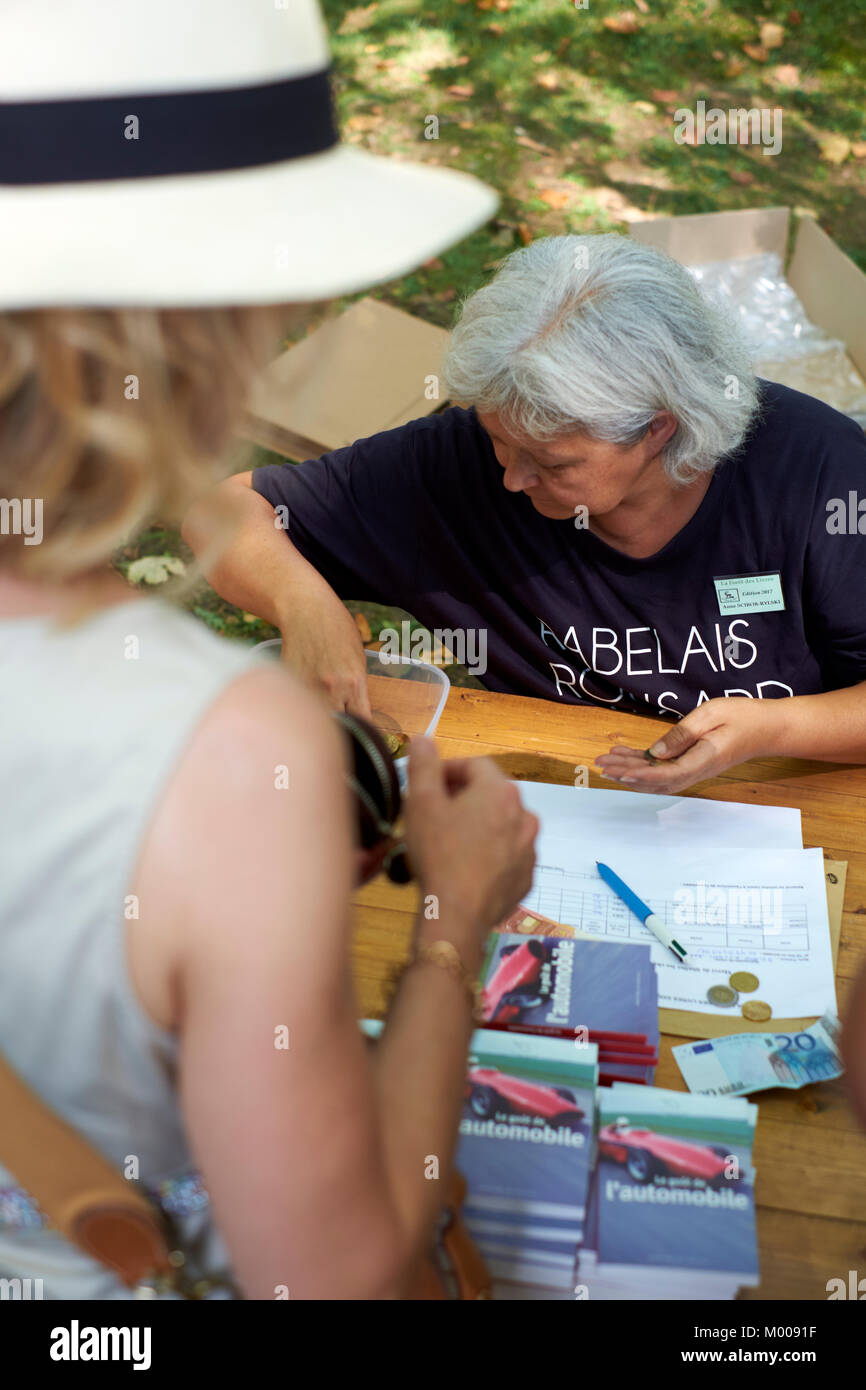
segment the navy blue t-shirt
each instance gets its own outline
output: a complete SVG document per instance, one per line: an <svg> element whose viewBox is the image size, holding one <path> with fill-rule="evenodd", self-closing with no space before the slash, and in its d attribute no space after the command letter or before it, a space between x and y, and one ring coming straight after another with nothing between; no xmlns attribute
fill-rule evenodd
<svg viewBox="0 0 866 1390"><path fill-rule="evenodd" d="M761 383L761 409L742 448L719 464L696 514L670 542L650 558L630 558L571 521L540 516L526 494L506 491L491 442L472 410L453 408L298 465L273 465L254 470L253 487L273 505L286 505L290 540L343 598L366 599L407 609L453 651L462 631L483 683L491 690L681 716L706 699L729 695L771 698L816 693L866 680L866 500L861 518L857 502L866 492L866 437L853 421L813 398L774 383Z"/></svg>

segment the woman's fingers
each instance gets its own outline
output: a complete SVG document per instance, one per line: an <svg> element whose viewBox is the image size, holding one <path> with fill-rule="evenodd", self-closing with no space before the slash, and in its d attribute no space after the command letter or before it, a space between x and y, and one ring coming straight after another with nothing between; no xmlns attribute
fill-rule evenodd
<svg viewBox="0 0 866 1390"><path fill-rule="evenodd" d="M651 764L642 755L637 759L611 754L597 760L597 765L605 778L624 783L640 790L663 793L681 790L721 770L718 750L706 740L700 740L674 761Z"/></svg>

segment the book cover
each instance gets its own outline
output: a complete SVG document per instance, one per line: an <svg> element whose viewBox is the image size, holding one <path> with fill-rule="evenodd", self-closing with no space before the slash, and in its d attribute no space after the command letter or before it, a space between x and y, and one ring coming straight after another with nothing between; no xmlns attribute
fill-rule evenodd
<svg viewBox="0 0 866 1390"><path fill-rule="evenodd" d="M598 1066L596 1046L479 1029L472 1037L462 1115L460 1120L457 1165L469 1183L465 1209L480 1219L504 1221L516 1231L531 1225L540 1234L544 1228L565 1228L569 1235L582 1226L594 1119L594 1102Z"/></svg>
<svg viewBox="0 0 866 1390"><path fill-rule="evenodd" d="M658 1036L656 976L648 945L591 940L492 933L488 941L481 973L483 1022L485 1027L539 1033L552 1036L588 1039L593 1032L611 1030L646 1038L653 1044Z"/></svg>
<svg viewBox="0 0 866 1390"><path fill-rule="evenodd" d="M598 1155L596 1173L598 1205L597 1253L603 1273L676 1275L681 1271L705 1271L714 1275L729 1275L741 1284L757 1282L757 1253L752 1148L757 1108L747 1103L717 1102L698 1096L649 1088L616 1087L599 1095Z"/></svg>

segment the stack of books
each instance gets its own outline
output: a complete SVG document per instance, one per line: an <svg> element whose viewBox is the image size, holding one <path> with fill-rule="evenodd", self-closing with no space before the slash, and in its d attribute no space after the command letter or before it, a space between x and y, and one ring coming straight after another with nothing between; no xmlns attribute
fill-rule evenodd
<svg viewBox="0 0 866 1390"><path fill-rule="evenodd" d="M456 1163L469 1185L462 1215L494 1278L533 1285L546 1297L556 1288L572 1296L576 1250L583 1236L591 1158L598 1062L596 1047L553 1038L480 1029L472 1036Z"/></svg>
<svg viewBox="0 0 866 1390"><path fill-rule="evenodd" d="M571 1039L572 1044L593 1044L598 1048L599 1082L603 1087L618 1082L653 1085L659 1042L657 974L651 959L651 945L557 935L542 935L532 931L497 931L490 935L481 974L483 1027L493 1029ZM524 919L514 913L508 923ZM545 923L535 915L529 921Z"/></svg>
<svg viewBox="0 0 866 1390"><path fill-rule="evenodd" d="M591 1300L725 1299L759 1282L752 1154L757 1107L740 1098L727 1099L621 1085L599 1092L597 1147L586 1230L575 1279L576 1289Z"/></svg>

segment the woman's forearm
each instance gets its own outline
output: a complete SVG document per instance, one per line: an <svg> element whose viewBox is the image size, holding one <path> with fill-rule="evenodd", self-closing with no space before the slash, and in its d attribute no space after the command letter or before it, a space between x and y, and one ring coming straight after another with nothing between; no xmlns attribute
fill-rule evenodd
<svg viewBox="0 0 866 1390"><path fill-rule="evenodd" d="M801 696L773 701L774 712L779 717L774 720L768 752L772 755L818 760L866 763L866 682L851 687L809 696Z"/></svg>
<svg viewBox="0 0 866 1390"><path fill-rule="evenodd" d="M456 1136L464 1091L468 1046L475 1025L468 993L456 977L436 965L422 963L409 967L402 977L390 1007L387 1026L375 1050L376 1085L380 1103L381 1125L390 1189L401 1216L408 1247L417 1256L430 1244L435 1220L444 1203L456 1145ZM466 968L474 972L480 963L476 952L468 959L461 948ZM457 936L444 925L434 935L457 941ZM427 940L432 940L429 923L425 923Z"/></svg>
<svg viewBox="0 0 866 1390"><path fill-rule="evenodd" d="M283 630L291 618L312 601L329 601L341 608L340 600L325 580L292 545L271 504L247 483L249 473L227 480L192 506L184 518L181 534L203 565L208 582L225 600L260 617Z"/></svg>

